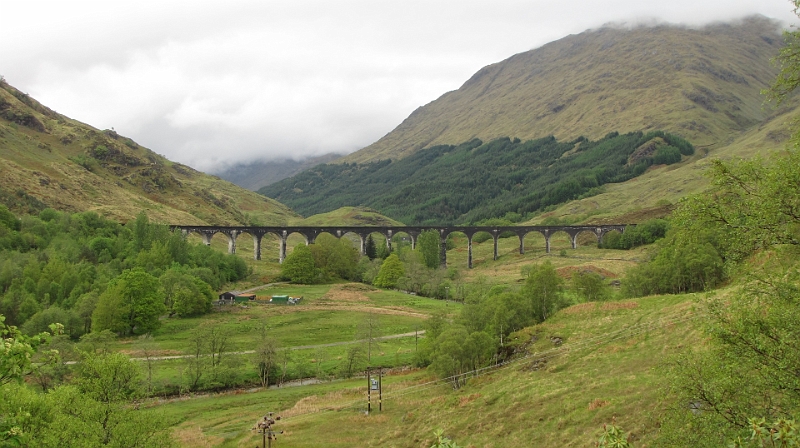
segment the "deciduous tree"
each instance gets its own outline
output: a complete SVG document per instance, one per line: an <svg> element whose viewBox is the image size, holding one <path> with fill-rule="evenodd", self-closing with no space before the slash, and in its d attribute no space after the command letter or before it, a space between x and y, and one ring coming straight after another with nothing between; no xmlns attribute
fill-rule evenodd
<svg viewBox="0 0 800 448"><path fill-rule="evenodd" d="M93 326L96 331L109 329L119 334L124 335L135 333L140 334L151 332L160 326L159 317L166 311L162 292L158 279L140 268L125 271L110 283L108 289L101 295L93 314Z"/></svg>
<svg viewBox="0 0 800 448"><path fill-rule="evenodd" d="M385 259L377 276L374 281L374 285L383 288L394 288L397 284L398 280L404 275L404 268L402 263L396 254L391 254Z"/></svg>
<svg viewBox="0 0 800 448"><path fill-rule="evenodd" d="M529 302L529 308L531 315L537 322L541 322L545 320L549 317L563 305L563 296L564 284L563 280L557 273L554 266L548 260L543 263L538 265L532 266L529 272L524 286L522 289L522 294Z"/></svg>
<svg viewBox="0 0 800 448"><path fill-rule="evenodd" d="M294 283L305 284L312 284L317 280L319 272L316 266L314 258L310 248L304 244L300 244L288 255L281 266L281 276Z"/></svg>
<svg viewBox="0 0 800 448"><path fill-rule="evenodd" d="M422 256L425 266L431 269L439 268L440 262L439 258L440 256L440 237L438 232L434 230L429 230L421 233L417 239L417 246Z"/></svg>

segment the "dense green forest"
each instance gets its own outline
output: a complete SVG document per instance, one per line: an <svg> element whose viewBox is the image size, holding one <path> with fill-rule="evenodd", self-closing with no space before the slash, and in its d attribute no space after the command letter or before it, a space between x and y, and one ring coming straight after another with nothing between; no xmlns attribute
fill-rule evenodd
<svg viewBox="0 0 800 448"><path fill-rule="evenodd" d="M440 145L429 148L397 161L387 160L364 164L331 164L321 165L290 178L263 188L258 192L283 202L304 215L327 212L343 206L364 205L374 208L388 216L409 224L473 223L484 219L503 216L510 211L521 215L594 193L604 184L626 181L641 174L652 164L672 164L680 161L682 156L694 154L694 146L680 137L659 131L645 133L635 132L622 135L614 132L597 141L590 141L582 137L572 141L560 142L553 137L522 142L518 139L502 138L486 143L477 139L458 145Z"/></svg>
<svg viewBox="0 0 800 448"><path fill-rule="evenodd" d="M120 335L147 333L159 324L159 315L166 314L178 317L203 314L210 310L214 292L225 283L243 278L249 270L241 258L220 253L206 246L190 244L178 233L171 232L167 226L150 223L145 214L125 225L103 218L92 212L69 214L47 209L34 216L17 217L0 205L0 313L6 317L6 324L20 326L28 335L47 330L49 324L56 322L64 324L66 333L74 339L92 330L110 330Z"/></svg>

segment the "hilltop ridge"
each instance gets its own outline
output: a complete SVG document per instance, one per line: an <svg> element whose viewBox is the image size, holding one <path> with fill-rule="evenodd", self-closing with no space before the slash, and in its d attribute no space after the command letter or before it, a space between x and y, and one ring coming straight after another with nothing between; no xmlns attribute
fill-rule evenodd
<svg viewBox="0 0 800 448"><path fill-rule="evenodd" d="M121 221L130 220L143 210L155 221L188 224L282 224L299 217L283 204L166 158L111 130L102 131L57 113L0 79L0 196L0 202L16 212L34 213L47 207L69 212L94 211L101 215Z"/></svg>
<svg viewBox="0 0 800 448"><path fill-rule="evenodd" d="M772 81L777 73L770 63L782 44L779 24L762 16L751 16L734 23L714 24L695 29L672 25L644 26L625 29L608 26L566 37L482 68L459 88L416 110L391 132L374 143L333 163L358 162L404 158L423 148L444 144L458 144L477 138L487 141L502 137L532 139L551 136L567 141L583 136L594 140L613 130L622 133L658 129L678 134L699 146L719 147L728 144L732 137L759 125L771 112L764 108L760 91Z"/></svg>

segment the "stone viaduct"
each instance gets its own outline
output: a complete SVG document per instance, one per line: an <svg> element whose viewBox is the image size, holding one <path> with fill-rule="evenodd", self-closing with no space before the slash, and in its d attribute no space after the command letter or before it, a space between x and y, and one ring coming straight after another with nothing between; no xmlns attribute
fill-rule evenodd
<svg viewBox="0 0 800 448"><path fill-rule="evenodd" d="M206 245L210 245L212 237L218 233L226 236L228 240L228 253L235 253L238 236L246 233L252 237L254 246L254 259L261 260L261 239L268 234L274 234L280 239L279 263L283 262L286 256L286 243L290 234L297 233L303 236L307 244L313 244L320 233L328 233L338 239L349 233L359 236L361 253L366 255L366 242L369 235L375 232L384 235L389 249L391 250L392 238L402 233L408 235L413 249L420 234L425 231L432 230L438 232L440 239L440 266L447 267L446 242L449 233L462 232L468 237L468 267L473 268L472 243L473 237L480 232L487 232L493 238L494 248L494 259L498 259L498 240L501 234L508 232L516 234L519 239L519 253L524 254L524 236L531 232L539 232L544 236L546 252L550 253L550 238L554 233L563 232L570 237L572 248L577 248L577 236L584 231L594 234L600 244L604 235L611 231L624 232L626 224L613 225L542 226L356 226L274 226L270 227L254 226L195 226L175 225L170 227L174 230L179 230L185 235L192 233L199 234Z"/></svg>

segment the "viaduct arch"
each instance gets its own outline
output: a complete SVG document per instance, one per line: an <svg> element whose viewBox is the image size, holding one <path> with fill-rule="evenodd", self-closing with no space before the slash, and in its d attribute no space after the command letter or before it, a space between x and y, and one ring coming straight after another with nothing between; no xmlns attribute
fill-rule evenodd
<svg viewBox="0 0 800 448"><path fill-rule="evenodd" d="M446 241L451 232L463 232L468 238L468 267L473 268L472 244L473 236L479 232L487 232L492 236L494 248L493 259L498 259L498 240L501 234L508 232L516 234L519 240L519 254L525 254L524 238L528 233L539 232L544 236L546 253L550 253L550 237L555 233L564 232L570 237L572 248L577 249L577 238L580 233L587 232L594 234L599 244L607 233L615 230L623 233L628 225L624 224L607 225L545 226L367 226L196 226L176 225L170 226L174 230L180 230L186 237L191 233L198 233L205 245L210 245L212 237L218 233L225 235L228 241L228 253L235 253L238 236L245 233L252 237L254 246L254 259L261 260L261 241L266 234L276 235L280 241L279 263L286 259L286 243L290 234L297 233L303 236L307 244L313 244L320 233L328 233L339 239L349 232L359 236L361 255L366 254L366 242L369 234L377 232L385 236L388 247L392 247L392 237L398 233L405 233L410 237L413 250L415 248L418 236L425 231L432 230L438 232L440 239L440 263L442 267L447 267Z"/></svg>

